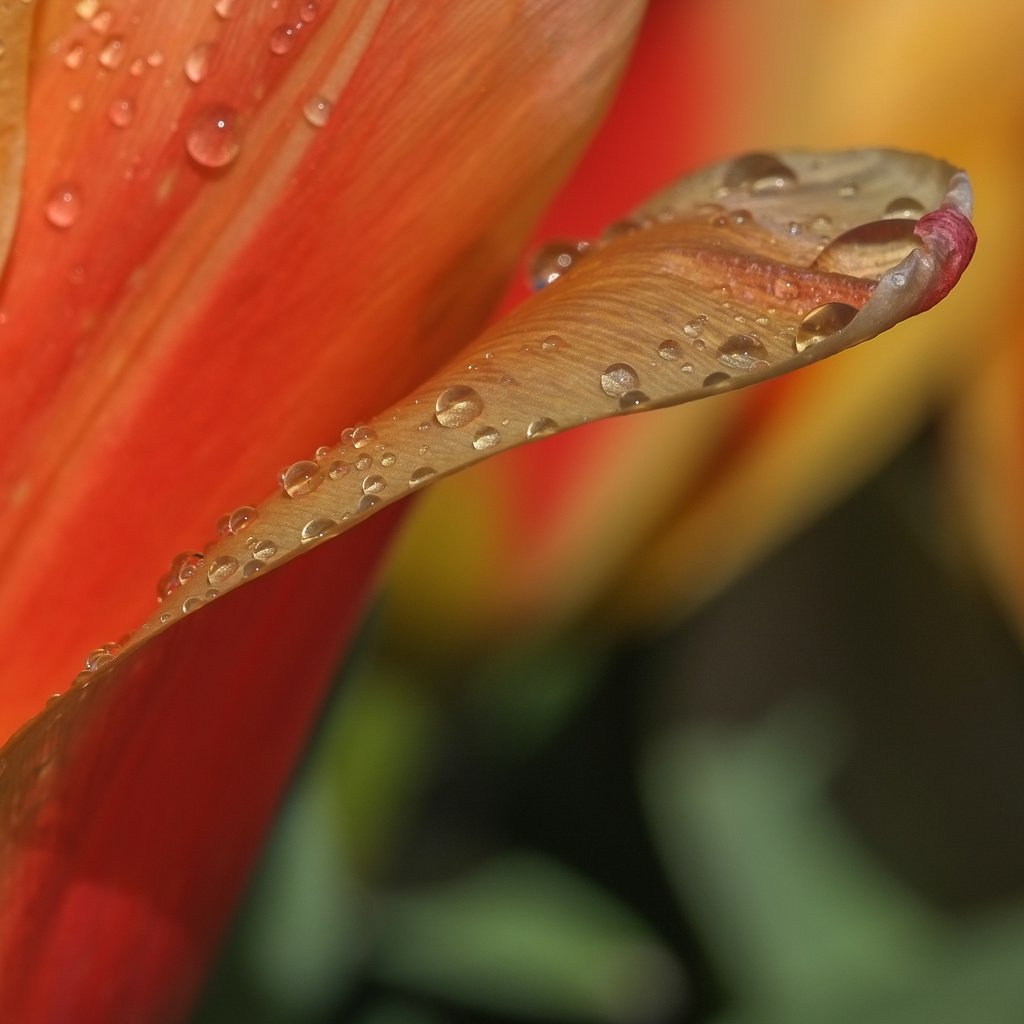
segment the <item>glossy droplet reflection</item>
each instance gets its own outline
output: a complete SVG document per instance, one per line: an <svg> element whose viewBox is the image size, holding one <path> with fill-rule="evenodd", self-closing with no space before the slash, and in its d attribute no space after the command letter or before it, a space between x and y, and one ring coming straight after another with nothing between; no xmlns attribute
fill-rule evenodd
<svg viewBox="0 0 1024 1024"><path fill-rule="evenodd" d="M862 224L839 235L822 250L812 264L814 270L876 279L900 262L914 249L923 244L914 232L916 224L913 220L891 218Z"/></svg>
<svg viewBox="0 0 1024 1024"><path fill-rule="evenodd" d="M384 477L378 474L373 474L364 478L361 485L361 488L364 494L381 494L386 488L386 481Z"/></svg>
<svg viewBox="0 0 1024 1024"><path fill-rule="evenodd" d="M116 98L111 103L108 109L108 118L115 127L124 128L128 126L132 121L134 117L134 104L132 100L127 98Z"/></svg>
<svg viewBox="0 0 1024 1024"><path fill-rule="evenodd" d="M750 371L754 369L768 367L768 353L766 347L757 339L747 334L736 334L727 338L718 348L718 358L722 363L735 369Z"/></svg>
<svg viewBox="0 0 1024 1024"><path fill-rule="evenodd" d="M273 558L277 553L278 549L276 544L267 538L256 542L251 548L252 555L257 559L261 561L267 561Z"/></svg>
<svg viewBox="0 0 1024 1024"><path fill-rule="evenodd" d="M202 82L209 73L213 47L206 43L195 46L189 50L184 59L183 70L187 79L194 84Z"/></svg>
<svg viewBox="0 0 1024 1024"><path fill-rule="evenodd" d="M501 442L501 436L499 431L491 425L479 427L474 435L473 446L477 451L482 451L487 450L496 446Z"/></svg>
<svg viewBox="0 0 1024 1024"><path fill-rule="evenodd" d="M228 516L227 523L227 532L233 535L245 530L257 517L257 511L253 506L245 505L236 509Z"/></svg>
<svg viewBox="0 0 1024 1024"><path fill-rule="evenodd" d="M442 392L438 397L435 404L435 418L442 427L455 428L464 426L482 414L484 405L480 395L473 389L464 385L455 385Z"/></svg>
<svg viewBox="0 0 1024 1024"><path fill-rule="evenodd" d="M647 404L650 400L647 394L638 390L631 390L622 395L619 399L619 408L625 410L635 409Z"/></svg>
<svg viewBox="0 0 1024 1024"><path fill-rule="evenodd" d="M623 363L616 363L607 367L603 372L600 379L600 385L605 394L611 397L618 397L636 389L640 383L638 374L630 365Z"/></svg>
<svg viewBox="0 0 1024 1024"><path fill-rule="evenodd" d="M303 543L307 543L322 538L332 531L338 525L334 520L327 518L316 518L306 523L301 532L299 540Z"/></svg>
<svg viewBox="0 0 1024 1024"><path fill-rule="evenodd" d="M565 274L586 255L590 247L589 242L559 239L548 242L535 253L530 262L528 272L528 282L533 289L537 290L551 284Z"/></svg>
<svg viewBox="0 0 1024 1024"><path fill-rule="evenodd" d="M409 483L409 487L416 487L421 486L429 481L438 474L433 467L421 467L416 469L410 474Z"/></svg>
<svg viewBox="0 0 1024 1024"><path fill-rule="evenodd" d="M322 96L316 95L308 99L303 107L303 114L308 123L314 127L322 127L326 125L331 115L332 103Z"/></svg>
<svg viewBox="0 0 1024 1024"><path fill-rule="evenodd" d="M798 328L794 346L797 353L802 352L826 338L836 333L850 323L859 311L854 307L844 303L833 302L824 304L815 308L805 315Z"/></svg>
<svg viewBox="0 0 1024 1024"><path fill-rule="evenodd" d="M526 439L532 440L547 436L557 431L558 427L557 423L552 419L548 417L541 417L532 421L528 426L526 430Z"/></svg>
<svg viewBox="0 0 1024 1024"><path fill-rule="evenodd" d="M233 576L241 566L233 556L225 555L217 558L210 564L207 574L208 583L212 586L220 586Z"/></svg>
<svg viewBox="0 0 1024 1024"><path fill-rule="evenodd" d="M682 350L678 342L670 339L662 342L658 345L658 355L663 359L669 361L674 361L679 359L682 354Z"/></svg>
<svg viewBox="0 0 1024 1024"><path fill-rule="evenodd" d="M228 165L236 158L240 150L241 139L237 113L233 108L222 105L210 105L199 111L195 116L187 132L185 142L187 152L197 165L207 168L220 168Z"/></svg>
<svg viewBox="0 0 1024 1024"><path fill-rule="evenodd" d="M893 218L918 219L925 213L925 206L914 198L907 196L900 196L886 205L884 212L884 218Z"/></svg>
<svg viewBox="0 0 1024 1024"><path fill-rule="evenodd" d="M55 189L46 205L45 211L47 219L53 226L63 229L67 229L73 225L79 216L81 208L81 201L76 187L70 184L64 184Z"/></svg>
<svg viewBox="0 0 1024 1024"><path fill-rule="evenodd" d="M772 154L756 152L739 157L730 164L723 179L723 186L729 190L744 190L752 192L761 192L782 189L796 184L797 178L795 171Z"/></svg>
<svg viewBox="0 0 1024 1024"><path fill-rule="evenodd" d="M297 497L311 492L319 486L323 479L323 471L320 465L314 461L302 460L293 464L283 471L281 478L282 488L289 497Z"/></svg>

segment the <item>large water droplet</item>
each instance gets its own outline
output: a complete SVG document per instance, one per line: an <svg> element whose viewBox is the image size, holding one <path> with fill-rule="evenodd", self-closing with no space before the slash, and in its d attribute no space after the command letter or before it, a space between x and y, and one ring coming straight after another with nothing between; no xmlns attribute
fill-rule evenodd
<svg viewBox="0 0 1024 1024"><path fill-rule="evenodd" d="M316 461L302 460L293 464L283 471L281 478L281 485L288 496L294 498L311 492L319 486L323 479L323 469Z"/></svg>
<svg viewBox="0 0 1024 1024"><path fill-rule="evenodd" d="M528 440L531 440L547 436L557 431L558 427L556 422L552 419L548 417L541 417L532 421L528 426L526 430L526 436Z"/></svg>
<svg viewBox="0 0 1024 1024"><path fill-rule="evenodd" d="M357 513L362 514L368 512L380 504L381 500L378 496L370 494L364 494L357 504Z"/></svg>
<svg viewBox="0 0 1024 1024"><path fill-rule="evenodd" d="M409 487L417 487L426 483L436 475L436 470L431 467L419 467L410 474L409 483Z"/></svg>
<svg viewBox="0 0 1024 1024"><path fill-rule="evenodd" d="M228 532L233 535L245 530L257 517L257 511L253 506L245 505L234 510L228 517Z"/></svg>
<svg viewBox="0 0 1024 1024"><path fill-rule="evenodd" d="M811 268L815 270L876 279L901 261L914 249L922 245L922 240L913 233L916 224L914 220L890 218L860 225L840 234L819 253Z"/></svg>
<svg viewBox="0 0 1024 1024"><path fill-rule="evenodd" d="M497 429L489 425L479 427L474 435L473 446L477 451L482 451L487 450L496 446L501 443L501 434Z"/></svg>
<svg viewBox="0 0 1024 1024"><path fill-rule="evenodd" d="M528 271L529 284L535 290L547 286L569 271L589 251L590 245L587 241L572 241L562 239L550 241L540 248L532 257Z"/></svg>
<svg viewBox="0 0 1024 1024"><path fill-rule="evenodd" d="M58 187L52 194L46 206L45 211L47 219L51 224L58 228L67 229L76 221L80 213L81 203L77 188L70 184L65 184Z"/></svg>
<svg viewBox="0 0 1024 1024"><path fill-rule="evenodd" d="M636 389L639 384L639 377L637 373L630 365L623 363L616 363L607 367L601 375L600 384L603 391L610 397L618 397Z"/></svg>
<svg viewBox="0 0 1024 1024"><path fill-rule="evenodd" d="M456 385L443 391L438 397L435 404L435 418L441 426L450 428L463 427L482 414L484 405L480 395L473 389L464 385Z"/></svg>
<svg viewBox="0 0 1024 1024"><path fill-rule="evenodd" d="M276 544L272 540L266 539L257 541L251 548L252 554L256 559L263 561L267 561L273 558L277 553L278 549Z"/></svg>
<svg viewBox="0 0 1024 1024"><path fill-rule="evenodd" d="M245 563L242 570L243 578L248 579L258 574L264 570L266 564L262 561L257 559L252 559Z"/></svg>
<svg viewBox="0 0 1024 1024"><path fill-rule="evenodd" d="M208 583L212 586L220 586L233 576L240 567L239 562L231 556L226 555L215 558L209 568L207 574Z"/></svg>
<svg viewBox="0 0 1024 1024"><path fill-rule="evenodd" d="M690 339L699 338L703 334L704 328L704 323L700 318L695 318L688 321L683 327L683 331Z"/></svg>
<svg viewBox="0 0 1024 1024"><path fill-rule="evenodd" d="M378 474L373 474L364 478L361 485L362 490L364 494L378 494L384 491L386 487L386 481L384 477Z"/></svg>
<svg viewBox="0 0 1024 1024"><path fill-rule="evenodd" d="M647 404L650 400L647 394L638 390L631 390L620 396L619 401L619 408L625 410L638 408Z"/></svg>
<svg viewBox="0 0 1024 1024"><path fill-rule="evenodd" d="M886 205L884 212L884 218L918 219L925 213L925 206L914 198L907 196L900 196Z"/></svg>
<svg viewBox="0 0 1024 1024"><path fill-rule="evenodd" d="M354 448L361 449L365 447L375 440L377 436L373 428L363 425L353 428L351 436L351 442Z"/></svg>
<svg viewBox="0 0 1024 1024"><path fill-rule="evenodd" d="M837 332L849 324L859 311L854 307L845 303L831 302L817 307L805 315L798 328L796 339L794 345L796 352L802 352Z"/></svg>
<svg viewBox="0 0 1024 1024"><path fill-rule="evenodd" d="M332 110L332 103L321 95L316 95L309 98L303 106L303 114L308 123L314 127L323 127L329 120Z"/></svg>
<svg viewBox="0 0 1024 1024"><path fill-rule="evenodd" d="M189 50L184 59L183 70L187 79L194 84L202 82L207 76L209 72L213 50L212 44L204 43L195 46Z"/></svg>
<svg viewBox="0 0 1024 1024"><path fill-rule="evenodd" d="M797 182L797 176L794 170L770 153L755 152L740 157L732 161L725 173L723 184L726 189L733 190L741 189L753 192L771 191L792 186Z"/></svg>
<svg viewBox="0 0 1024 1024"><path fill-rule="evenodd" d="M338 525L334 520L327 518L316 518L306 523L301 532L299 540L303 543L307 543L325 536Z"/></svg>
<svg viewBox="0 0 1024 1024"><path fill-rule="evenodd" d="M720 344L718 351L718 358L722 363L735 369L746 370L760 369L768 366L768 353L766 347L757 339L747 334L733 334Z"/></svg>
<svg viewBox="0 0 1024 1024"><path fill-rule="evenodd" d="M237 156L240 150L241 140L237 113L233 108L222 105L210 105L199 111L194 118L187 132L185 143L188 154L198 165L208 168L219 168L230 164Z"/></svg>

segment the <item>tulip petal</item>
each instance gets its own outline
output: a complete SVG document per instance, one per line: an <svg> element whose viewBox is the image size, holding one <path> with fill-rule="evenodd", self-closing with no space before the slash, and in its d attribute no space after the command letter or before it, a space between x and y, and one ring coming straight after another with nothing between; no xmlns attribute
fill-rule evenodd
<svg viewBox="0 0 1024 1024"><path fill-rule="evenodd" d="M709 168L682 181L637 211L631 227L572 255L576 265L465 350L461 357L382 416L344 431L341 442L283 470L280 493L259 506L259 531L233 531L209 548L192 577L168 590L164 607L133 638L137 644L263 569L270 569L360 522L365 516L441 477L510 447L605 417L678 404L747 385L802 367L868 339L934 304L964 269L974 250L970 189L965 175L940 161L885 150L833 154L756 154ZM895 198L912 192L922 217L886 219Z"/></svg>

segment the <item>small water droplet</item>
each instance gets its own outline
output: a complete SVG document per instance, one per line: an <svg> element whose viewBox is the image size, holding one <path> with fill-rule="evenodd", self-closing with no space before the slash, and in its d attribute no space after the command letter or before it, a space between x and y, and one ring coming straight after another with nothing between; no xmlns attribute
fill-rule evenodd
<svg viewBox="0 0 1024 1024"><path fill-rule="evenodd" d="M711 373L705 377L702 383L704 387L709 388L716 387L725 384L731 379L729 374L720 371Z"/></svg>
<svg viewBox="0 0 1024 1024"><path fill-rule="evenodd" d="M309 98L303 106L303 113L306 120L311 126L318 128L325 126L330 118L333 107L330 101L318 94Z"/></svg>
<svg viewBox="0 0 1024 1024"><path fill-rule="evenodd" d="M501 441L501 436L499 431L492 426L486 425L477 429L472 443L474 448L479 451L483 451L497 446Z"/></svg>
<svg viewBox="0 0 1024 1024"><path fill-rule="evenodd" d="M237 534L245 529L256 519L258 514L256 509L248 505L244 505L234 510L228 517L228 532L233 535Z"/></svg>
<svg viewBox="0 0 1024 1024"><path fill-rule="evenodd" d="M46 206L45 211L47 219L53 226L63 229L67 229L73 225L79 216L81 208L81 202L76 186L69 184L63 184L54 190Z"/></svg>
<svg viewBox="0 0 1024 1024"><path fill-rule="evenodd" d="M188 614L196 610L204 604L205 602L203 598L198 596L190 596L182 604L182 614Z"/></svg>
<svg viewBox="0 0 1024 1024"><path fill-rule="evenodd" d="M100 51L97 58L100 65L108 70L116 70L122 63L126 52L123 38L119 36L114 36L108 39Z"/></svg>
<svg viewBox="0 0 1024 1024"><path fill-rule="evenodd" d="M759 152L744 155L732 161L726 171L723 181L724 187L729 190L744 190L752 192L763 192L779 190L796 185L797 177L795 171L772 154Z"/></svg>
<svg viewBox="0 0 1024 1024"><path fill-rule="evenodd" d="M85 21L89 21L96 15L100 5L99 0L77 0L74 7L75 12L78 17Z"/></svg>
<svg viewBox="0 0 1024 1024"><path fill-rule="evenodd" d="M365 455L356 460L355 467L357 470L364 471L368 470L372 465L373 461L371 457Z"/></svg>
<svg viewBox="0 0 1024 1024"><path fill-rule="evenodd" d="M662 359L673 361L679 359L682 353L681 347L676 341L669 339L660 343L657 350Z"/></svg>
<svg viewBox="0 0 1024 1024"><path fill-rule="evenodd" d="M329 465L328 474L331 479L338 479L348 474L350 467L342 461L336 460Z"/></svg>
<svg viewBox="0 0 1024 1024"><path fill-rule="evenodd" d="M464 385L456 385L444 390L437 398L435 404L435 418L442 427L453 428L465 426L482 414L484 405L480 395L473 389Z"/></svg>
<svg viewBox="0 0 1024 1024"><path fill-rule="evenodd" d="M213 44L203 43L190 48L184 59L183 68L186 78L195 85L202 82L209 73L213 51Z"/></svg>
<svg viewBox="0 0 1024 1024"><path fill-rule="evenodd" d="M109 29L113 21L113 11L109 9L100 9L90 20L90 27L94 33L101 35L105 34Z"/></svg>
<svg viewBox="0 0 1024 1024"><path fill-rule="evenodd" d="M551 284L566 273L586 255L590 247L589 242L559 239L548 242L535 253L530 261L528 272L528 282L535 291Z"/></svg>
<svg viewBox="0 0 1024 1024"><path fill-rule="evenodd" d="M170 611L165 611L159 614L159 622L165 624L171 621L174 617L174 613Z"/></svg>
<svg viewBox="0 0 1024 1024"><path fill-rule="evenodd" d="M372 494L365 494L360 499L357 505L357 513L366 513L375 507L380 504L381 499L377 496Z"/></svg>
<svg viewBox="0 0 1024 1024"><path fill-rule="evenodd" d="M316 518L306 523L301 532L299 540L303 543L308 543L311 541L322 538L335 528L337 524L334 520L327 518Z"/></svg>
<svg viewBox="0 0 1024 1024"><path fill-rule="evenodd" d="M373 474L364 478L361 485L364 494L378 494L384 491L386 487L386 481L384 477L378 474Z"/></svg>
<svg viewBox="0 0 1024 1024"><path fill-rule="evenodd" d="M682 364L680 368L682 372L687 373L694 373L694 366L691 362L687 362Z"/></svg>
<svg viewBox="0 0 1024 1024"><path fill-rule="evenodd" d="M85 48L83 44L78 43L71 46L66 53L63 59L65 66L72 70L76 70L82 65L85 55Z"/></svg>
<svg viewBox="0 0 1024 1024"><path fill-rule="evenodd" d="M733 334L721 343L718 349L718 357L720 361L731 368L748 371L756 369L762 369L768 365L768 353L766 348L758 339L746 334Z"/></svg>
<svg viewBox="0 0 1024 1024"><path fill-rule="evenodd" d="M299 16L302 21L306 23L311 23L316 19L318 12L318 5L315 0L304 0L299 6Z"/></svg>
<svg viewBox="0 0 1024 1024"><path fill-rule="evenodd" d="M206 106L196 114L187 132L185 143L188 154L198 165L208 168L219 168L228 165L237 157L241 146L237 112L232 108L218 104Z"/></svg>
<svg viewBox="0 0 1024 1024"><path fill-rule="evenodd" d="M352 429L351 442L354 448L361 449L365 447L375 440L377 435L371 427L363 425Z"/></svg>
<svg viewBox="0 0 1024 1024"><path fill-rule="evenodd" d="M176 573L180 583L184 584L194 576L204 561L204 557L201 553L185 552L176 556L171 565L171 572Z"/></svg>
<svg viewBox="0 0 1024 1024"><path fill-rule="evenodd" d="M293 25L283 24L275 28L271 34L269 44L270 51L276 55L284 55L292 49L297 40L298 34L303 29L303 23L299 22Z"/></svg>
<svg viewBox="0 0 1024 1024"><path fill-rule="evenodd" d="M918 219L925 213L925 206L914 198L907 196L900 196L886 205L884 212L884 218Z"/></svg>
<svg viewBox="0 0 1024 1024"><path fill-rule="evenodd" d="M699 319L692 319L684 325L683 330L684 334L691 338L698 338L702 335L704 328L704 323Z"/></svg>
<svg viewBox="0 0 1024 1024"><path fill-rule="evenodd" d="M103 645L90 653L85 659L84 666L86 672L93 672L112 661L119 646L115 644Z"/></svg>
<svg viewBox="0 0 1024 1024"><path fill-rule="evenodd" d="M794 345L796 352L802 352L837 332L849 324L859 311L854 307L844 303L832 302L816 307L804 316L798 328L797 335Z"/></svg>
<svg viewBox="0 0 1024 1024"><path fill-rule="evenodd" d="M323 479L323 470L316 462L301 459L284 470L281 476L281 484L285 493L290 497L295 498L311 492L319 486Z"/></svg>
<svg viewBox="0 0 1024 1024"><path fill-rule="evenodd" d="M436 470L431 467L419 467L410 474L409 483L409 487L418 487L432 479L436 474Z"/></svg>
<svg viewBox="0 0 1024 1024"><path fill-rule="evenodd" d="M557 424L554 420L548 417L541 417L532 421L528 426L526 430L526 436L527 440L531 440L549 435L558 430Z"/></svg>
<svg viewBox="0 0 1024 1024"><path fill-rule="evenodd" d="M277 553L278 549L276 544L272 540L264 539L256 542L251 548L252 554L255 558L261 561L267 561L273 558Z"/></svg>
<svg viewBox="0 0 1024 1024"><path fill-rule="evenodd" d="M552 334L546 337L541 343L541 352L550 353L557 351L562 344L562 340L560 336ZM486 357L490 357L490 352Z"/></svg>
<svg viewBox="0 0 1024 1024"><path fill-rule="evenodd" d="M216 14L223 19L227 19L233 16L236 11L238 0L215 0L213 7Z"/></svg>
<svg viewBox="0 0 1024 1024"><path fill-rule="evenodd" d="M122 128L127 127L131 122L134 116L134 104L132 100L128 98L115 98L111 103L108 109L108 118L115 127Z"/></svg>
<svg viewBox="0 0 1024 1024"><path fill-rule="evenodd" d="M636 389L639 384L639 377L636 371L630 365L623 363L616 363L607 367L601 375L600 385L605 394L611 397L618 397Z"/></svg>
<svg viewBox="0 0 1024 1024"><path fill-rule="evenodd" d="M264 570L266 564L262 561L257 559L250 559L242 568L243 578L248 579L258 574Z"/></svg>
<svg viewBox="0 0 1024 1024"><path fill-rule="evenodd" d="M649 396L644 392L637 390L631 390L620 396L619 401L619 408L625 410L640 407L646 404L650 401Z"/></svg>
<svg viewBox="0 0 1024 1024"><path fill-rule="evenodd" d="M860 187L854 182L847 182L839 185L837 189L837 195L842 198L851 198L857 195Z"/></svg>
<svg viewBox="0 0 1024 1024"><path fill-rule="evenodd" d="M383 467L388 468L394 466L397 461L397 456L393 453L386 453L381 456L380 462Z"/></svg>
<svg viewBox="0 0 1024 1024"><path fill-rule="evenodd" d="M237 572L240 566L238 561L233 556L225 555L215 558L209 568L207 574L208 583L212 586L217 586L221 585Z"/></svg>

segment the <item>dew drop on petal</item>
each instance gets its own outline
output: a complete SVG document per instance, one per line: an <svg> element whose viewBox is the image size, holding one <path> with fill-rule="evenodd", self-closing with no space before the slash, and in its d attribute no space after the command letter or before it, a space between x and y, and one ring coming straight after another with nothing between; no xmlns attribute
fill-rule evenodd
<svg viewBox="0 0 1024 1024"><path fill-rule="evenodd" d="M187 53L184 59L183 68L186 78L195 85L202 82L209 73L213 48L211 44L203 43L192 47Z"/></svg>
<svg viewBox="0 0 1024 1024"><path fill-rule="evenodd" d="M638 390L630 390L619 397L619 407L624 410L637 408L647 404L650 400L647 394Z"/></svg>
<svg viewBox="0 0 1024 1024"><path fill-rule="evenodd" d="M723 184L727 190L745 190L751 192L762 192L778 190L795 185L797 181L797 176L793 169L773 155L766 153L750 153L733 160L726 171Z"/></svg>
<svg viewBox="0 0 1024 1024"><path fill-rule="evenodd" d="M541 351L547 353L552 353L558 351L562 344L562 340L560 336L552 334L546 337L541 343Z"/></svg>
<svg viewBox="0 0 1024 1024"><path fill-rule="evenodd" d="M111 103L108 109L108 118L115 127L122 128L126 127L132 122L135 110L134 103L130 98L115 98Z"/></svg>
<svg viewBox="0 0 1024 1024"><path fill-rule="evenodd" d="M603 372L600 379L600 385L605 394L611 397L617 397L636 389L639 384L639 377L636 371L630 365L623 363L616 363L607 367Z"/></svg>
<svg viewBox="0 0 1024 1024"><path fill-rule="evenodd" d="M176 573L180 583L184 584L194 576L204 561L204 557L201 553L185 552L175 557L172 562L171 572Z"/></svg>
<svg viewBox="0 0 1024 1024"><path fill-rule="evenodd" d="M680 358L682 351L678 343L673 340L669 339L660 343L657 350L660 357L668 361L673 361Z"/></svg>
<svg viewBox="0 0 1024 1024"><path fill-rule="evenodd" d="M417 487L423 485L435 476L437 471L431 467L419 467L410 474L409 483L409 487Z"/></svg>
<svg viewBox="0 0 1024 1024"><path fill-rule="evenodd" d="M198 596L190 596L182 603L182 610L183 614L188 614L196 610L205 603L204 599Z"/></svg>
<svg viewBox="0 0 1024 1024"><path fill-rule="evenodd" d="M236 9L238 4L238 0L214 0L213 8L216 14L223 19L227 19L231 17L236 13Z"/></svg>
<svg viewBox="0 0 1024 1024"><path fill-rule="evenodd" d="M63 184L54 190L46 206L45 211L47 219L53 226L63 229L69 228L78 218L81 208L81 201L76 187L70 184Z"/></svg>
<svg viewBox="0 0 1024 1024"><path fill-rule="evenodd" d="M323 471L319 464L313 461L301 460L288 467L282 472L280 480L284 492L290 497L295 498L311 492L319 486L323 479Z"/></svg>
<svg viewBox="0 0 1024 1024"><path fill-rule="evenodd" d="M79 43L71 46L66 53L63 59L65 66L72 70L78 69L82 64L85 54L85 47Z"/></svg>
<svg viewBox="0 0 1024 1024"><path fill-rule="evenodd" d="M541 417L532 421L528 426L526 430L526 436L527 440L531 440L547 436L557 431L558 427L556 422L552 419L548 417Z"/></svg>
<svg viewBox="0 0 1024 1024"><path fill-rule="evenodd" d="M900 196L886 205L884 212L884 218L915 219L921 218L925 211L924 205L914 198L907 196Z"/></svg>
<svg viewBox="0 0 1024 1024"><path fill-rule="evenodd" d="M729 374L720 371L711 373L705 377L702 383L704 387L709 388L717 387L726 383L731 379Z"/></svg>
<svg viewBox="0 0 1024 1024"><path fill-rule="evenodd" d="M350 439L354 448L361 449L373 442L377 436L374 430L368 426L359 426L353 429Z"/></svg>
<svg viewBox="0 0 1024 1024"><path fill-rule="evenodd" d="M257 511L253 506L245 505L234 510L228 517L228 532L233 535L245 530L257 517Z"/></svg>
<svg viewBox="0 0 1024 1024"><path fill-rule="evenodd" d="M364 494L360 499L357 505L357 513L365 513L379 505L381 500L378 496L370 494Z"/></svg>
<svg viewBox="0 0 1024 1024"><path fill-rule="evenodd" d="M905 258L913 250L924 243L914 232L916 223L913 219L890 218L862 224L840 234L822 249L811 265L814 270L878 279L882 274Z"/></svg>
<svg viewBox="0 0 1024 1024"><path fill-rule="evenodd" d="M327 518L315 518L306 523L300 534L300 542L305 543L319 539L327 535L331 531L336 528L337 524L334 520Z"/></svg>
<svg viewBox="0 0 1024 1024"><path fill-rule="evenodd" d="M186 150L195 163L205 168L219 168L228 165L237 157L241 146L237 112L232 108L222 105L209 105L196 114L186 134Z"/></svg>
<svg viewBox="0 0 1024 1024"><path fill-rule="evenodd" d="M566 273L586 255L590 247L587 241L573 241L561 239L551 241L542 246L533 256L530 262L527 276L530 285L535 291L551 284Z"/></svg>
<svg viewBox="0 0 1024 1024"><path fill-rule="evenodd" d="M484 405L480 395L473 389L464 385L456 385L444 390L437 398L435 404L435 418L442 427L455 428L464 426L482 414Z"/></svg>
<svg viewBox="0 0 1024 1024"><path fill-rule="evenodd" d="M233 556L225 555L217 557L210 565L207 574L208 583L212 586L218 586L223 584L237 572L240 566L238 561Z"/></svg>
<svg viewBox="0 0 1024 1024"><path fill-rule="evenodd" d="M108 70L116 70L123 61L126 52L123 37L115 36L108 39L100 51L97 58L100 65Z"/></svg>
<svg viewBox="0 0 1024 1024"><path fill-rule="evenodd" d="M319 128L326 125L331 115L332 109L332 103L322 96L316 95L309 98L303 106L303 113L306 120L311 126Z"/></svg>
<svg viewBox="0 0 1024 1024"><path fill-rule="evenodd" d="M264 539L256 542L251 549L253 557L261 561L267 561L273 558L277 553L278 549L276 544L272 540Z"/></svg>
<svg viewBox="0 0 1024 1024"><path fill-rule="evenodd" d="M477 451L485 451L498 445L501 441L501 436L499 431L492 426L487 425L479 427L474 435L473 446Z"/></svg>
<svg viewBox="0 0 1024 1024"><path fill-rule="evenodd" d="M338 479L348 474L350 466L341 460L337 460L332 462L328 468L328 476L332 479Z"/></svg>
<svg viewBox="0 0 1024 1024"><path fill-rule="evenodd" d="M282 24L275 28L271 34L269 44L270 51L276 55L283 55L289 52L295 44L298 33L303 27L301 22L295 25Z"/></svg>
<svg viewBox="0 0 1024 1024"><path fill-rule="evenodd" d="M796 353L802 352L826 338L836 333L850 323L859 311L854 307L845 303L831 302L817 307L805 315L798 328L794 345Z"/></svg>
<svg viewBox="0 0 1024 1024"><path fill-rule="evenodd" d="M380 462L383 467L388 468L394 466L397 461L397 456L393 453L386 453L381 456Z"/></svg>
<svg viewBox="0 0 1024 1024"><path fill-rule="evenodd" d="M384 491L386 487L386 481L384 477L378 474L374 474L366 477L362 480L361 488L364 494L378 494Z"/></svg>
<svg viewBox="0 0 1024 1024"><path fill-rule="evenodd" d="M721 343L718 349L718 359L724 364L732 368L742 370L751 370L768 364L768 353L766 347L757 339L747 334L733 334Z"/></svg>
<svg viewBox="0 0 1024 1024"><path fill-rule="evenodd" d="M264 570L266 564L262 561L257 559L253 559L245 563L242 570L243 578L248 579L258 574Z"/></svg>
<svg viewBox="0 0 1024 1024"><path fill-rule="evenodd" d="M318 5L316 0L304 0L299 5L299 16L302 21L306 23L311 23L316 19L318 12Z"/></svg>
<svg viewBox="0 0 1024 1024"><path fill-rule="evenodd" d="M698 338L702 335L704 328L704 322L696 318L687 322L683 327L683 331L690 339Z"/></svg>

